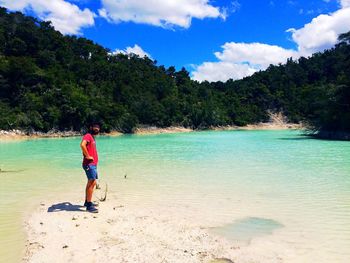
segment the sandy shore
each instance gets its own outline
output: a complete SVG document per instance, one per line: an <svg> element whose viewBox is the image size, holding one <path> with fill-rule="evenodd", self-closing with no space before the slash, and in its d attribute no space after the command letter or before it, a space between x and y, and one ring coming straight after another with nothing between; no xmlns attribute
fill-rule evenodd
<svg viewBox="0 0 350 263"><path fill-rule="evenodd" d="M55 202L42 202L39 206L24 222L27 238L23 262L153 262L236 262L238 247L228 241L213 235L204 227L198 225L187 218L179 216L176 212L169 209L147 208L140 205L130 204L126 201L120 200L115 196L110 196L108 200L99 204L100 213L96 214L87 213L78 200L68 203L64 198Z"/></svg>
<svg viewBox="0 0 350 263"><path fill-rule="evenodd" d="M162 128L151 126L142 126L135 129L134 134L142 135L155 134L170 133L174 133L193 132L194 130L192 129L179 126L168 127L166 128Z"/></svg>
<svg viewBox="0 0 350 263"><path fill-rule="evenodd" d="M156 198L154 202L143 202L143 198L135 197L119 194L111 190L106 201L99 204L99 214L93 214L86 211L82 204L80 194L63 192L53 200L38 199L24 219L24 228L26 236L23 258L22 262L28 263L61 262L88 263L93 262L168 263L263 263L304 262L292 259L296 253L293 247L287 242L281 242L279 234L256 237L247 244L237 241L226 239L213 231L213 227L222 226L223 222L210 209L204 210L196 204L186 204L182 205L165 202ZM227 223L240 219L240 214L228 219Z"/></svg>
<svg viewBox="0 0 350 263"><path fill-rule="evenodd" d="M41 138L56 138L73 137L82 136L82 134L78 132L71 131L67 132L51 132L45 133L39 132L35 132L31 134L18 130L14 130L8 131L0 130L0 140L23 140ZM245 126L227 126L211 127L204 130L214 130L218 131L227 130L279 130L298 129L302 129L305 127L301 124L279 123L271 122L265 123L252 124ZM169 133L184 133L196 131L202 131L200 130L196 130L179 126L163 128L156 127L150 126L142 126L137 128L136 128L133 134L140 135L147 135ZM117 131L113 131L109 133L101 134L103 136L120 136L124 134Z"/></svg>
<svg viewBox="0 0 350 263"><path fill-rule="evenodd" d="M244 126L227 126L213 127L209 130L218 130L216 131L225 130L295 130L304 129L305 127L301 124L281 123L260 123L256 124L251 124Z"/></svg>
<svg viewBox="0 0 350 263"><path fill-rule="evenodd" d="M275 122L261 123L254 124L250 124L245 126L235 126L231 125L227 126L210 127L207 129L203 129L206 130L224 131L227 130L281 130L298 129L302 129L306 128L301 124L297 124L280 122ZM144 127L140 127L135 130L135 134L147 135L148 134L174 133L190 132L197 131L201 131L200 129L198 130L182 127L170 127L166 128L150 127L146 126Z"/></svg>
<svg viewBox="0 0 350 263"><path fill-rule="evenodd" d="M7 131L3 130L0 130L0 140L24 140L28 139L45 138L57 138L72 137L81 136L81 133L74 131L51 131L46 133L40 132L35 132L29 133L24 131L18 130L11 130Z"/></svg>

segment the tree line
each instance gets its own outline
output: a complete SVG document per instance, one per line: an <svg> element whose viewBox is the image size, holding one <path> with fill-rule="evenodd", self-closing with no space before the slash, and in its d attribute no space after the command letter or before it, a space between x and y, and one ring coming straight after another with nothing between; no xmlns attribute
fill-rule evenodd
<svg viewBox="0 0 350 263"><path fill-rule="evenodd" d="M290 59L283 65L270 66L267 70L258 72L241 80L221 82L199 82L191 80L189 72L184 68L178 71L173 67L167 68L148 58L141 58L136 55L111 54L111 51L85 38L73 36L64 36L53 28L50 22L42 21L18 12L9 13L5 8L0 8L0 129L20 129L29 131L70 130L78 131L92 120L100 120L105 131L117 130L126 133L131 133L138 124L166 127L177 125L199 129L224 125L244 125L268 120L268 112L283 112L291 122L306 122L316 131L337 132L350 133L350 32L340 35L338 44L334 48L313 55L309 58Z"/></svg>

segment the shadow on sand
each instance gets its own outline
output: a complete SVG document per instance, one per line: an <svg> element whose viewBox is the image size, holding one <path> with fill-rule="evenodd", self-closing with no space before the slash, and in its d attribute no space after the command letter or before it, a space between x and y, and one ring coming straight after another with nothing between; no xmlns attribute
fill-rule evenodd
<svg viewBox="0 0 350 263"><path fill-rule="evenodd" d="M56 204L51 205L48 209L47 212L51 212L68 211L79 211L84 212L86 211L84 206L80 205L74 205L69 202L65 202Z"/></svg>

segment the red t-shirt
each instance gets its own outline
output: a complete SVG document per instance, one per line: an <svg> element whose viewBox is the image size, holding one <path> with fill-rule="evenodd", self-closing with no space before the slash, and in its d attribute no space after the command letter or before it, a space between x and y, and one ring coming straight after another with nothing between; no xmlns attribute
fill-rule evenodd
<svg viewBox="0 0 350 263"><path fill-rule="evenodd" d="M88 133L84 135L82 140L85 140L87 143L86 148L87 146L87 150L90 156L92 156L94 160L93 161L91 160L86 159L84 155L83 161L83 165L89 165L87 164L93 165L97 165L98 161L98 156L96 147L96 143L94 137L89 133Z"/></svg>

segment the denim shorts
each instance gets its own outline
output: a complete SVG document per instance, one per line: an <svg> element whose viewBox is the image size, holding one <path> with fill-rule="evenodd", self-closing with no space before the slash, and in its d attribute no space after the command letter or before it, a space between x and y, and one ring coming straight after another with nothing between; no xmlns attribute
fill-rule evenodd
<svg viewBox="0 0 350 263"><path fill-rule="evenodd" d="M83 165L83 168L85 172L88 179L89 180L94 180L98 179L98 177L97 166L95 165Z"/></svg>

